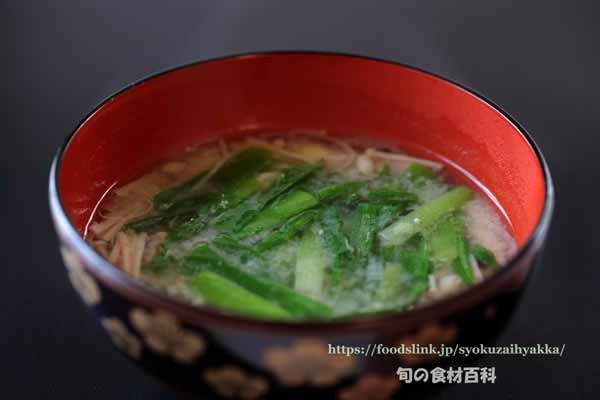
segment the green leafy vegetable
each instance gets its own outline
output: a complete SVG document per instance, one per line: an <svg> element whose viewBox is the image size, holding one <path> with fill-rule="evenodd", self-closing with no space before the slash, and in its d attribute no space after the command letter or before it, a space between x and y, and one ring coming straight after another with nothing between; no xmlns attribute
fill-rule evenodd
<svg viewBox="0 0 600 400"><path fill-rule="evenodd" d="M198 294L209 304L231 311L256 317L268 319L290 319L291 315L282 308L247 290L241 286L213 272L206 271L199 273L188 280L187 285L194 292Z"/></svg>
<svg viewBox="0 0 600 400"><path fill-rule="evenodd" d="M240 230L240 236L248 236L278 225L284 222L289 218L318 204L317 199L309 193L301 191L296 191L288 194L264 209L260 212L247 224Z"/></svg>
<svg viewBox="0 0 600 400"><path fill-rule="evenodd" d="M470 285L473 284L473 274L469 259L469 251L465 234L465 230L464 221L460 213L455 215L451 215L447 218L439 223L431 233L429 240L433 260L440 262L452 264L454 270L461 278L466 283Z"/></svg>
<svg viewBox="0 0 600 400"><path fill-rule="evenodd" d="M271 154L265 150L254 148L249 148L237 154L223 164L207 182L210 185L223 192L229 192L235 197L238 184L247 178L255 175L267 167L271 164ZM176 187L168 189L159 193L154 197L153 202L155 210L162 211L167 210L175 206L182 201L198 195L198 184L203 181L206 175L205 170L188 181ZM249 189L246 186L242 191Z"/></svg>
<svg viewBox="0 0 600 400"><path fill-rule="evenodd" d="M168 210L176 201L184 198L196 184L202 180L206 175L208 171L202 171L191 179L175 187L160 192L154 196L153 201L154 210Z"/></svg>
<svg viewBox="0 0 600 400"><path fill-rule="evenodd" d="M398 218L399 214L400 214L401 208L397 206L386 206L388 205L379 207L377 219L377 232L385 228Z"/></svg>
<svg viewBox="0 0 600 400"><path fill-rule="evenodd" d="M222 276L232 281L257 295L275 303L287 311L293 316L299 318L314 318L319 319L328 317L331 313L331 309L326 305L299 293L283 285L277 283L267 278L246 272L230 264L220 256L209 246L209 245L205 244L194 249L184 261L184 271L188 274L192 274L206 270L209 270Z"/></svg>
<svg viewBox="0 0 600 400"><path fill-rule="evenodd" d="M290 190L291 188L304 180L312 174L322 168L322 164L303 164L297 166L289 167L282 170L279 178L277 181L265 195L262 200L259 209L262 209Z"/></svg>
<svg viewBox="0 0 600 400"><path fill-rule="evenodd" d="M235 155L222 165L210 179L210 183L224 191L229 190L244 180L255 175L268 167L272 162L272 156L270 152L263 149L255 148L248 148Z"/></svg>
<svg viewBox="0 0 600 400"><path fill-rule="evenodd" d="M454 259L453 264L455 271L467 285L472 285L474 281L473 273L469 259L469 250L468 245L464 236L458 238L457 246L458 252L458 256Z"/></svg>
<svg viewBox="0 0 600 400"><path fill-rule="evenodd" d="M477 261L486 266L494 268L499 266L495 256L490 250L483 246L478 244L470 246L470 253L475 257Z"/></svg>
<svg viewBox="0 0 600 400"><path fill-rule="evenodd" d="M412 163L403 173L403 177L415 183L424 180L436 180L437 178L436 174L429 168L421 164L417 163Z"/></svg>
<svg viewBox="0 0 600 400"><path fill-rule="evenodd" d="M288 241L298 233L302 232L305 229L314 221L317 216L317 212L309 210L291 218L277 230L272 232L268 236L261 240L256 244L257 250L262 251L268 250Z"/></svg>
<svg viewBox="0 0 600 400"><path fill-rule="evenodd" d="M474 285L476 272L471 264L474 258L487 267L498 266L497 260L488 248L467 242L465 223L461 209L474 195L468 188L452 186L428 167L415 162L398 174L386 164L377 175L354 180L351 169L347 173L326 168L325 163L300 163L279 157L262 148L246 147L226 161L154 196L152 211L124 226L139 232L166 232L166 238L160 245L157 255L142 266L144 273L156 274L155 279L183 279L188 289L183 294L200 297L208 304L236 313L264 319L283 320L325 319L333 317L366 316L403 310L414 306L428 289L431 275L455 274L467 285ZM163 238L161 233L151 239Z"/></svg>
<svg viewBox="0 0 600 400"><path fill-rule="evenodd" d="M428 289L428 279L421 277L417 277L410 273L402 263L388 263L384 271L384 275L377 293L378 298L385 301L391 301L397 304L397 309L402 309L411 305Z"/></svg>
<svg viewBox="0 0 600 400"><path fill-rule="evenodd" d="M257 192L261 188L258 180L251 178L271 164L271 154L261 149L250 148L237 154L229 160L210 178L208 183L211 190L199 194L196 186L205 178L206 172L202 172L190 180L178 186L159 193L154 197L153 202L155 213L128 223L127 228L132 229L138 232L167 228L173 229L185 223L180 232L172 236L179 237L183 240L190 237L204 227L209 216L222 212L236 206Z"/></svg>
<svg viewBox="0 0 600 400"><path fill-rule="evenodd" d="M435 224L443 217L461 208L463 204L472 198L473 194L467 187L457 187L421 206L406 215L401 217L394 223L379 233L379 237L383 246L400 245L416 233L421 233L430 228Z"/></svg>
<svg viewBox="0 0 600 400"><path fill-rule="evenodd" d="M312 231L310 229L305 232L299 245L296 259L295 278L294 289L299 292L312 298L320 300L324 297L325 272L328 256L327 251Z"/></svg>
<svg viewBox="0 0 600 400"><path fill-rule="evenodd" d="M373 190L368 193L366 201L374 205L392 205L405 208L411 205L418 203L419 199L414 193L404 191L388 189L380 189L378 190Z"/></svg>
<svg viewBox="0 0 600 400"><path fill-rule="evenodd" d="M379 207L363 203L359 204L350 223L349 232L350 245L354 248L354 255L353 264L354 268L364 267L366 265L373 246L376 232Z"/></svg>
<svg viewBox="0 0 600 400"><path fill-rule="evenodd" d="M417 235L406 242L403 247L397 246L385 249L387 253L384 259L386 261L384 275L377 293L379 298L390 301L394 299L398 302L400 309L412 305L416 300L428 287L428 277L432 269L427 243L421 235Z"/></svg>
<svg viewBox="0 0 600 400"><path fill-rule="evenodd" d="M431 269L431 263L428 256L427 252L424 248L413 251L406 251L401 254L401 263L407 271L411 274L416 278L427 279Z"/></svg>
<svg viewBox="0 0 600 400"><path fill-rule="evenodd" d="M429 241L431 249L431 255L433 260L441 262L452 262L458 255L458 242L460 237L464 235L464 228L462 219L459 216L451 215L444 220L439 222L432 231L429 237Z"/></svg>
<svg viewBox="0 0 600 400"><path fill-rule="evenodd" d="M319 222L320 234L320 238L323 242L325 246L332 255L332 260L330 268L330 281L332 286L336 286L342 278L344 268L348 263L352 256L352 249L346 236L343 231L343 225L341 216L337 207L332 205L325 208L321 213L321 218Z"/></svg>
<svg viewBox="0 0 600 400"><path fill-rule="evenodd" d="M222 192L218 200L211 209L212 213L215 214L233 208L256 193L261 189L261 184L256 178L249 178L239 182L237 186L228 189Z"/></svg>
<svg viewBox="0 0 600 400"><path fill-rule="evenodd" d="M177 215L169 215L163 214L161 215L153 215L137 219L125 224L124 229L129 229L133 230L137 232L149 231L163 225L167 224L169 220L173 219Z"/></svg>
<svg viewBox="0 0 600 400"><path fill-rule="evenodd" d="M327 186L319 190L316 195L317 199L321 202L329 202L337 199L343 196L347 196L357 192L364 187L364 182L345 182Z"/></svg>
<svg viewBox="0 0 600 400"><path fill-rule="evenodd" d="M261 254L257 250L250 246L243 244L236 239L228 236L222 236L214 239L211 243L213 247L218 253L222 257L229 262L245 264L253 263L255 268L260 268L264 266L265 260Z"/></svg>

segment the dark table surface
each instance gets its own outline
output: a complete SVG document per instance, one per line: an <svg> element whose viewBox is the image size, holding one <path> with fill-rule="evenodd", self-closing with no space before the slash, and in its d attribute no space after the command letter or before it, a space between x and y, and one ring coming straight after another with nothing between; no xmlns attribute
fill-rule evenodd
<svg viewBox="0 0 600 400"><path fill-rule="evenodd" d="M46 197L48 168L56 148L75 125L98 101L126 84L157 71L195 60L241 52L276 49L309 49L350 52L393 60L419 66L473 87L501 105L528 128L548 159L557 188L557 206L544 260L499 344L566 343L564 357L483 357L477 365L496 367L498 378L496 385L454 385L443 390L440 397L451 399L483 397L490 399L549 398L599 398L600 368L598 359L600 270L598 263L599 185L600 67L598 5L591 1L322 1L318 2L242 1L142 1L0 1L0 107L2 139L2 224L3 262L0 271L0 378L2 389L28 399L56 398L115 399L123 398L170 399L173 394L118 355L82 306L66 280L49 217Z"/></svg>

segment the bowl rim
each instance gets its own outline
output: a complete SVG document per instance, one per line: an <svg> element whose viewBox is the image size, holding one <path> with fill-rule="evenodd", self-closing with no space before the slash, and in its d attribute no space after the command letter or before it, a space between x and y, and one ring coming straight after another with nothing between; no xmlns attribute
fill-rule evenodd
<svg viewBox="0 0 600 400"><path fill-rule="evenodd" d="M461 311L482 303L493 296L498 289L511 278L514 271L524 259L540 248L546 236L554 209L555 195L553 182L547 162L535 141L523 126L493 101L467 86L445 77L418 67L386 59L343 52L304 50L272 50L237 53L191 62L152 73L121 88L103 99L77 124L58 149L53 159L49 176L49 203L56 230L62 241L68 241L83 257L86 270L99 280L131 301L152 309L168 310L185 322L200 326L213 323L240 327L254 331L315 334L337 331L370 331L392 325L399 327L446 319ZM323 56L355 59L386 64L419 72L454 86L486 104L511 123L516 134L520 134L532 149L543 172L545 192L543 209L533 231L515 255L494 275L468 289L422 307L410 310L369 316L321 321L278 321L262 320L242 315L230 313L208 305L197 306L183 302L144 285L120 270L94 250L79 234L65 213L59 193L58 173L64 153L73 138L82 126L107 104L128 90L151 80L173 72L207 63L255 57L274 57L279 55Z"/></svg>

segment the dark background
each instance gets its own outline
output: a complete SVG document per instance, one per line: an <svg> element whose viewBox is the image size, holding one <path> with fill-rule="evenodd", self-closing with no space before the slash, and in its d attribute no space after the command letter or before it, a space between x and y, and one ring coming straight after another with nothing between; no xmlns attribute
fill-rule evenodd
<svg viewBox="0 0 600 400"><path fill-rule="evenodd" d="M330 1L315 2L251 1L0 1L0 110L2 193L0 289L0 389L27 399L57 398L112 399L171 399L172 394L117 354L85 310L66 279L50 222L46 196L48 171L54 151L86 113L108 94L148 74L191 61L240 52L276 49L309 49L349 52L389 59L419 66L470 86L500 104L529 129L548 159L555 181L558 198L545 259L499 343L567 343L564 357L480 358L478 366L496 366L498 380L495 385L454 385L441 392L442 399L486 398L490 399L549 398L598 398L600 386L599 345L600 272L598 236L600 161L598 74L600 67L598 7L593 1Z"/></svg>

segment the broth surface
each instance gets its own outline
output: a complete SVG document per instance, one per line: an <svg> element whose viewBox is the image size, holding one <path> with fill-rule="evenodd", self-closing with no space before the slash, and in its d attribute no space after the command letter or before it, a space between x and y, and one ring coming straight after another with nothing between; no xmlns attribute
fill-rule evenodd
<svg viewBox="0 0 600 400"><path fill-rule="evenodd" d="M90 226L86 239L100 253L119 268L148 285L192 304L209 304L227 311L269 319L329 319L405 310L447 297L481 281L503 266L517 249L499 216L483 197L467 188L448 182L441 164L385 150L355 146L321 134L296 132L283 135L258 135L230 142L221 141L192 149L159 165L133 181L113 189Z"/></svg>

